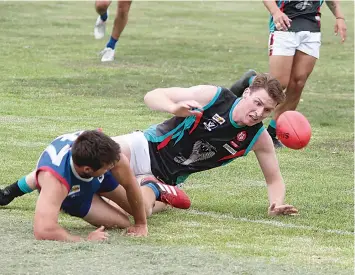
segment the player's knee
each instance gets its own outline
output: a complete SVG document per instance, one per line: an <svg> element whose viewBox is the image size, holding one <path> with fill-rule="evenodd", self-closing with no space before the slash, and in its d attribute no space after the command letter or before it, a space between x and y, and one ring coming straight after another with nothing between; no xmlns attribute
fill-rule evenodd
<svg viewBox="0 0 355 275"><path fill-rule="evenodd" d="M96 1L95 3L95 7L96 11L100 14L106 12L111 2L109 1Z"/></svg>
<svg viewBox="0 0 355 275"><path fill-rule="evenodd" d="M304 74L298 74L300 75L293 76L292 79L293 84L296 88L296 90L299 90L301 92L304 87L307 80L308 76Z"/></svg>

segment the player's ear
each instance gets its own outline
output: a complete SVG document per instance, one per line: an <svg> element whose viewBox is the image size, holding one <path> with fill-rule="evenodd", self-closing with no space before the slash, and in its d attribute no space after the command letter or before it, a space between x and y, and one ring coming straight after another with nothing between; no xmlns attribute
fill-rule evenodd
<svg viewBox="0 0 355 275"><path fill-rule="evenodd" d="M85 166L83 167L84 173L89 174L94 172L92 168L88 166Z"/></svg>
<svg viewBox="0 0 355 275"><path fill-rule="evenodd" d="M242 97L245 98L250 95L250 89L248 88L246 88L243 93Z"/></svg>

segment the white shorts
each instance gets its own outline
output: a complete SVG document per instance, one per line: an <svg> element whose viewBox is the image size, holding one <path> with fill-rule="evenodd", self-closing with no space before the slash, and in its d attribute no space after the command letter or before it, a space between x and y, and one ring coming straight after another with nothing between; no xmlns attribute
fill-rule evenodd
<svg viewBox="0 0 355 275"><path fill-rule="evenodd" d="M321 42L321 32L310 32L308 31L292 32L276 31L269 34L269 56L294 56L297 49L298 50L308 55L312 56L318 59L319 58L319 54Z"/></svg>
<svg viewBox="0 0 355 275"><path fill-rule="evenodd" d="M149 151L148 142L143 133L144 132L136 131L129 134L121 136L121 137L129 146L131 153L130 166L134 173L136 177L143 175L152 175L151 168L150 156Z"/></svg>

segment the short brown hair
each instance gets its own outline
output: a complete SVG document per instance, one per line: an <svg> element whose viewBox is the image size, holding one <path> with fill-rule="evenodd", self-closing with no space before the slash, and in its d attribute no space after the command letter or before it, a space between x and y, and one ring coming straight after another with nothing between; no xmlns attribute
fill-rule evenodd
<svg viewBox="0 0 355 275"><path fill-rule="evenodd" d="M119 144L112 139L108 136L101 132L97 130L91 130L82 132L75 141L71 149L73 161L76 165L81 166L90 166L95 172L101 168L105 165L115 164L114 163L120 160L120 152L121 152Z"/></svg>
<svg viewBox="0 0 355 275"><path fill-rule="evenodd" d="M249 89L253 92L259 89L265 89L270 97L278 104L284 102L286 97L284 92L283 91L282 86L278 80L267 73L258 73L255 77L252 83L249 88Z"/></svg>

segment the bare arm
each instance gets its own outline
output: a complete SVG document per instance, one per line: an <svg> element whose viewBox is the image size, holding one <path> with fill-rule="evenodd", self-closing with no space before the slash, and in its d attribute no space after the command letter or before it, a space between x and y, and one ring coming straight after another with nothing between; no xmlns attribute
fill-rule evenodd
<svg viewBox="0 0 355 275"><path fill-rule="evenodd" d="M283 179L281 174L276 156L275 150L271 139L266 130L264 130L258 139L253 148L266 181L268 189L268 194L270 205L274 202L278 205L282 205L284 203L285 193L285 187Z"/></svg>
<svg viewBox="0 0 355 275"><path fill-rule="evenodd" d="M326 4L330 10L336 18L340 18L344 19L344 15L341 10L339 1L338 0L332 1L328 1L326 0Z"/></svg>
<svg viewBox="0 0 355 275"><path fill-rule="evenodd" d="M142 231L138 232L137 231L137 235L147 235L147 222L145 209L142 194L140 188L132 171L130 167L129 161L125 155L121 153L120 157L120 161L118 163L111 171L116 180L122 185L126 191L127 199L131 207L132 214L135 221L135 225L138 229L140 227Z"/></svg>
<svg viewBox="0 0 355 275"><path fill-rule="evenodd" d="M343 12L341 10L339 1L326 1L326 3L328 7L333 14L335 16L336 20L334 27L334 32L336 35L340 34L342 44L344 42L345 42L347 34L347 29Z"/></svg>
<svg viewBox="0 0 355 275"><path fill-rule="evenodd" d="M263 1L263 3L264 5L272 16L278 12L281 12L276 3L276 1L264 0Z"/></svg>
<svg viewBox="0 0 355 275"><path fill-rule="evenodd" d="M187 88L181 88L177 87L167 88L160 88L153 90L149 92L145 95L144 100L147 106L152 109L155 110L167 112L179 116L183 116L183 117L196 114L197 113L190 110L194 108L201 109L210 102L217 92L217 87L208 85L200 85Z"/></svg>
<svg viewBox="0 0 355 275"><path fill-rule="evenodd" d="M253 148L265 178L267 184L269 201L270 205L269 210L269 215L290 214L297 213L297 209L296 209L291 205L284 205L285 191L285 185L281 174L276 156L275 150L271 138L268 133L264 130L258 139Z"/></svg>
<svg viewBox="0 0 355 275"><path fill-rule="evenodd" d="M267 0L263 0L263 3L273 18L273 21L277 30L282 31L287 31L289 27L290 28L292 20L288 18L288 16L282 12L279 8L276 3L276 1Z"/></svg>
<svg viewBox="0 0 355 275"><path fill-rule="evenodd" d="M68 191L65 186L58 181L53 175L48 172L40 172L38 176L38 181L41 187L41 191L36 205L34 221L34 235L37 240L47 240L68 241L77 242L83 239L79 236L72 235L58 224L58 218L61 206L68 193ZM103 240L107 238L107 234L103 231L103 227L89 234L88 240Z"/></svg>
<svg viewBox="0 0 355 275"><path fill-rule="evenodd" d="M37 240L47 240L70 241L79 241L82 239L78 236L75 236L70 234L63 228L58 224L58 217L60 210L61 205L68 193L68 191L65 186L58 181L55 177L48 172L40 172L38 176L38 180L41 186L41 191L38 198L35 211L34 226L34 235Z"/></svg>

